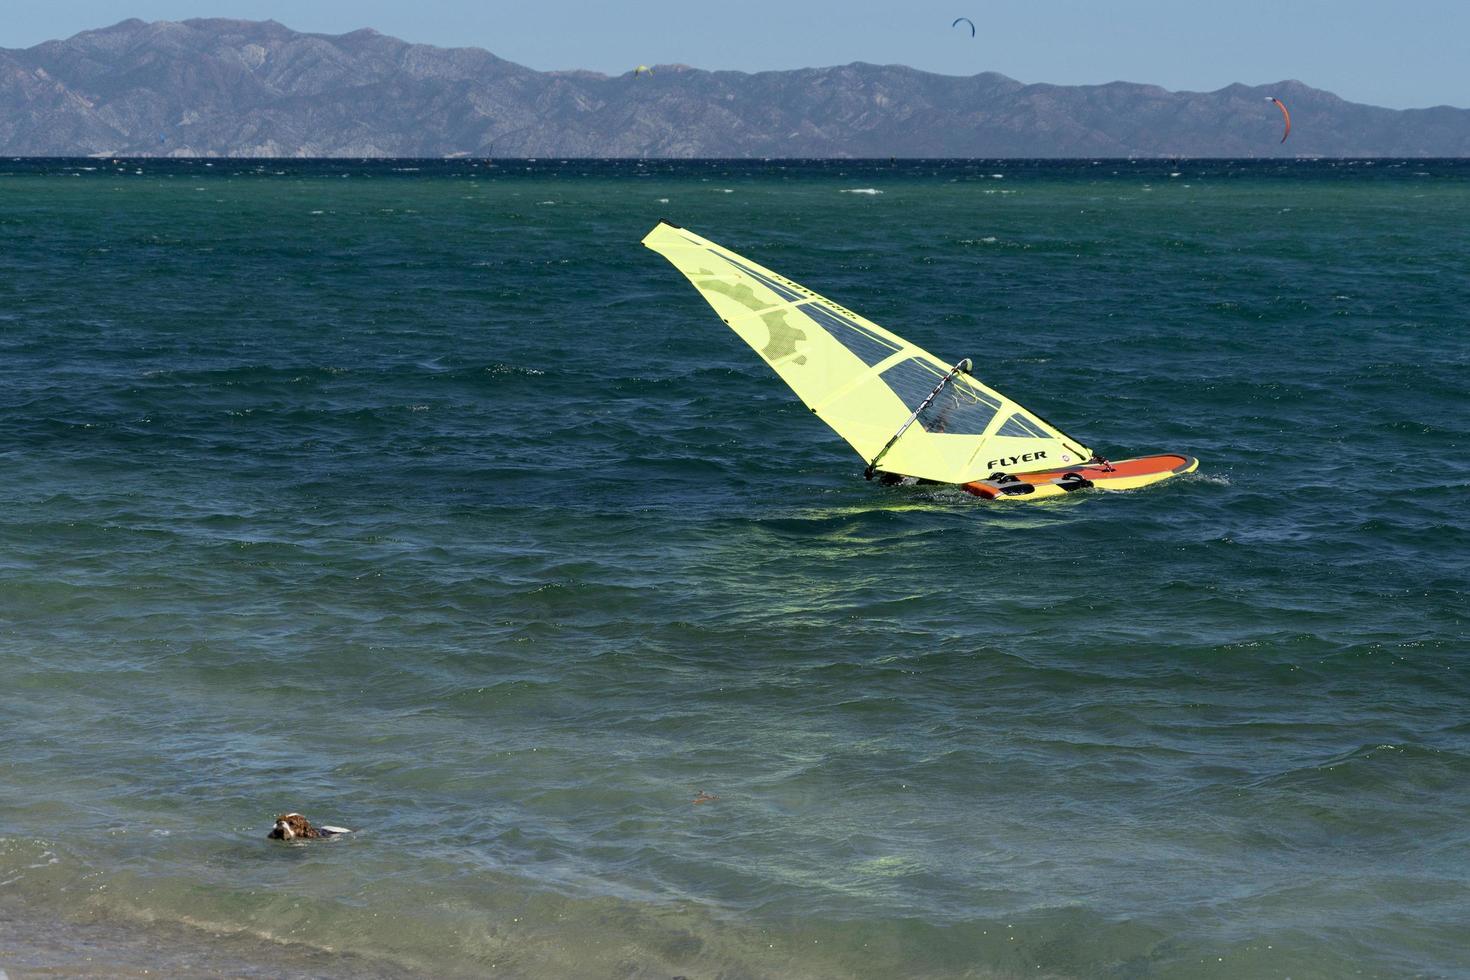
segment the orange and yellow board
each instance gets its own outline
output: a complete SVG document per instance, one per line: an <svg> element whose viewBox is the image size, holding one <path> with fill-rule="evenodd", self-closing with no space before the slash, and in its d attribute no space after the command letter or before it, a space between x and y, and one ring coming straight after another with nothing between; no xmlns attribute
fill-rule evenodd
<svg viewBox="0 0 1470 980"><path fill-rule="evenodd" d="M1113 490L1134 489L1192 472L1198 468L1199 460L1188 455L1163 454L1125 460L1028 473L1009 474L1005 481L979 480L962 484L963 489L976 496L993 500L1033 500L1093 488Z"/></svg>

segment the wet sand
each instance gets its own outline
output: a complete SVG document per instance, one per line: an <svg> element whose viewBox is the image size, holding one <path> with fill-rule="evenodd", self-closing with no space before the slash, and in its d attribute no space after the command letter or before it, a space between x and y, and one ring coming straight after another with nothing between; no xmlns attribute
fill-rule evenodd
<svg viewBox="0 0 1470 980"><path fill-rule="evenodd" d="M12 901L0 901L0 980L66 977L182 977L363 978L367 980L395 980L416 975L391 964L362 957L242 935L226 935L182 925L159 923L137 924L91 917L70 919L47 915L35 907Z"/></svg>

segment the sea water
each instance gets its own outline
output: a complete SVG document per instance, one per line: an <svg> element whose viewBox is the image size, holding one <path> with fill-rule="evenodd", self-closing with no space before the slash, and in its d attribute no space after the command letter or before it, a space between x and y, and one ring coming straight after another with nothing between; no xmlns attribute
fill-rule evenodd
<svg viewBox="0 0 1470 980"><path fill-rule="evenodd" d="M258 975L777 978L1450 976L1470 974L1470 651L1467 647L1470 163L1441 161L301 162L0 161L0 968ZM946 488L881 487L641 238L662 217L692 229L839 301L949 360L973 357L976 374L1111 458L1171 450L1200 457L1199 473L1137 492L991 505ZM348 838L295 846L264 840L278 811L355 828Z"/></svg>

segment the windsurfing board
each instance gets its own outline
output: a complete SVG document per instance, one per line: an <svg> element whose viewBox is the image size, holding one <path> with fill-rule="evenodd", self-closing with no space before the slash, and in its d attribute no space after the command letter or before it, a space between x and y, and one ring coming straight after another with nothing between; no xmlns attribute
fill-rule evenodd
<svg viewBox="0 0 1470 980"><path fill-rule="evenodd" d="M1061 495L1086 489L1126 490L1135 489L1191 472L1198 468L1199 462L1195 457L1173 454L1162 454L1099 464L1095 463L1039 472L1007 474L1005 479L972 481L960 485L969 493L989 500L1032 500Z"/></svg>

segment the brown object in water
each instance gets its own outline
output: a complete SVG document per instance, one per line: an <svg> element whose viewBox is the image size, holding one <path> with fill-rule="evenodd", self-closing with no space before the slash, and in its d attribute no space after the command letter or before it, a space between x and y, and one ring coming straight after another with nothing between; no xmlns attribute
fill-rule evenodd
<svg viewBox="0 0 1470 980"><path fill-rule="evenodd" d="M704 791L700 790L697 796L691 802L695 805L706 803L719 799L719 796L708 794Z"/></svg>
<svg viewBox="0 0 1470 980"><path fill-rule="evenodd" d="M269 839L291 840L299 838L312 839L334 836L342 831L335 828L316 828L301 814L293 812L277 816L273 830L268 835Z"/></svg>

